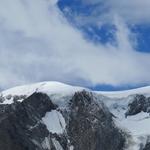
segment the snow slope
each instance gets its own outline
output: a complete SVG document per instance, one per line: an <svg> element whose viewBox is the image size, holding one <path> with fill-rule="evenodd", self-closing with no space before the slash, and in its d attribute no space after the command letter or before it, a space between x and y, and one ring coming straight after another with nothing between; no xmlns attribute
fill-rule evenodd
<svg viewBox="0 0 150 150"><path fill-rule="evenodd" d="M140 94L142 94L146 96L150 96L150 86L146 86L146 87L139 88L130 90L118 91L109 92L105 91L107 92L103 91L94 91L99 94L100 94L113 98L120 98L127 97L131 95Z"/></svg>
<svg viewBox="0 0 150 150"><path fill-rule="evenodd" d="M46 124L47 128L51 133L55 133L60 134L64 132L65 130L66 125L65 120L60 112L59 112L55 110L51 110L53 111L47 113L45 116L45 117L42 118L43 122Z"/></svg>
<svg viewBox="0 0 150 150"><path fill-rule="evenodd" d="M16 95L30 95L35 92L42 92L50 94L57 93L62 93L66 94L68 93L72 93L76 91L84 89L84 88L79 87L75 86L72 86L58 82L52 81L48 82L43 82L32 84L21 86L15 87L4 91L1 93L5 96L9 94Z"/></svg>
<svg viewBox="0 0 150 150"><path fill-rule="evenodd" d="M128 140L128 147L124 150L140 150L141 148L141 146L143 146L149 141L150 129L150 117L149 113L141 112L135 115L126 117L125 114L127 111L129 102L133 100L134 94L138 94L138 89L136 93L132 92L130 96L128 93L122 93L117 97L117 95L118 93L113 94L113 95L111 98L107 99L103 99L104 102L112 113L112 114L117 117L115 118L114 119L116 126L117 126L123 130L131 136ZM148 92L144 92L139 94L145 94L148 96L149 94ZM120 97L125 96L122 98ZM114 97L116 97L118 98L114 98ZM131 91L128 92L130 93Z"/></svg>
<svg viewBox="0 0 150 150"><path fill-rule="evenodd" d="M18 86L1 92L1 95L6 98L5 102L3 103L8 104L9 104L13 102L12 100L7 100L7 96L10 95L14 96L16 95L21 96L19 95L24 95L29 96L35 92L41 92L45 93L49 95L61 95L62 97L67 95L71 95L75 93L77 91L81 91L85 89L86 90L90 91L91 90L86 88L75 86L71 86L63 83L52 81L48 81L50 82L40 82L38 83L21 86ZM121 91L115 91L111 92L103 91L91 91L97 94L103 95L108 97L111 98L116 98L118 99L127 97L131 95L138 94L142 94L146 96L150 96L150 86L146 86L148 87L144 87L131 90Z"/></svg>
<svg viewBox="0 0 150 150"><path fill-rule="evenodd" d="M13 103L13 98L14 96L18 96L25 95L27 97L34 93L35 92L42 92L47 94L52 97L54 97L57 101L57 99L62 98L64 97L73 95L76 91L81 91L86 88L84 88L75 86L72 86L58 82L50 81L52 82L43 82L32 84L22 86L18 86L1 92L1 95L4 97L5 101L1 104L9 104ZM21 101L22 101L22 99L18 100ZM11 99L10 97L11 94Z"/></svg>

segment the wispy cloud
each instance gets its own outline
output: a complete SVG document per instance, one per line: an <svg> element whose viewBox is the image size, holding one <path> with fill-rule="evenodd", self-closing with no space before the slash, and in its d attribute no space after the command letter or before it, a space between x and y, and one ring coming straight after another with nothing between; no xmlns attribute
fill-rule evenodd
<svg viewBox="0 0 150 150"><path fill-rule="evenodd" d="M104 84L118 85L123 84L136 84L150 82L150 55L148 54L138 52L133 48L133 44L131 39L132 35L130 31L120 16L115 17L114 22L117 29L116 35L117 43L117 47L110 44L105 45L101 44L95 44L83 37L82 33L71 25L69 23L57 6L57 2L54 0L1 0L0 3L0 72L0 86L4 88L20 84L45 80L57 80L65 82L75 83L87 85Z"/></svg>
<svg viewBox="0 0 150 150"><path fill-rule="evenodd" d="M150 18L149 20L150 12L150 1L148 0L106 0L80 0L85 4L92 5L96 5L96 6L91 14L91 16L92 21L99 21L103 19L103 21L112 21L113 19L113 15L117 15L116 14L123 18L126 22L134 24L137 23L143 24L148 23L150 23ZM91 20L87 19L91 17L87 17L86 17L86 18L89 22ZM102 13L101 9L103 9L104 13Z"/></svg>

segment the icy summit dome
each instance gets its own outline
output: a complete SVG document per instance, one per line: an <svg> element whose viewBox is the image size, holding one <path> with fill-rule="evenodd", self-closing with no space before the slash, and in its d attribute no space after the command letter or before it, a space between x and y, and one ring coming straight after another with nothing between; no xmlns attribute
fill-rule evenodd
<svg viewBox="0 0 150 150"><path fill-rule="evenodd" d="M19 96L27 97L31 95L35 92L39 92L46 93L48 95L58 95L62 97L67 95L71 95L75 93L76 91L80 91L84 89L86 89L81 87L75 86L71 86L63 83L52 81L48 81L50 82L41 82L33 84L26 85L20 86L15 87L1 92L1 96L6 100L2 103L9 104L13 103L13 101L12 97Z"/></svg>

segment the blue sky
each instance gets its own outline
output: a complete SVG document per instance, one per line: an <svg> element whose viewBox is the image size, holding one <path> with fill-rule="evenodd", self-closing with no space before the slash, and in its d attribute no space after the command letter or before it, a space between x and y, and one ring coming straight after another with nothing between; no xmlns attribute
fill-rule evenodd
<svg viewBox="0 0 150 150"><path fill-rule="evenodd" d="M73 23L73 25L77 26L80 30L84 31L87 38L94 40L96 42L100 42L105 43L115 40L113 36L114 26L110 24L105 24L100 27L100 28L97 26L93 24L84 25L82 26L78 25L74 19L73 14L86 15L87 17L93 12L91 11L97 7L97 5L86 5L80 0L60 0L58 3L58 5L61 10L65 15L67 19ZM137 42L136 48L138 51L145 52L150 52L150 26L149 24L139 23L140 24L129 25L130 30L135 34L136 34ZM70 9L72 14L71 15L67 12L65 12L66 7ZM105 10L101 9L102 13L105 13ZM92 29L92 31L90 30L88 30L88 28ZM100 7L104 8L102 6ZM104 4L100 4L102 5Z"/></svg>
<svg viewBox="0 0 150 150"><path fill-rule="evenodd" d="M89 87L98 90L120 90L133 88L148 85L150 85L150 8L150 0L106 0L35 0L13 0L0 0L0 73L0 88L4 89L18 85L27 84L42 81L53 80L76 85Z"/></svg>

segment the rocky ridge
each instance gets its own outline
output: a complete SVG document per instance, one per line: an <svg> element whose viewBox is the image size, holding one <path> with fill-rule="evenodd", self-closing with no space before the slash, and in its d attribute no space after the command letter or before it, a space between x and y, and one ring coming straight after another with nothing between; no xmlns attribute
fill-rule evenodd
<svg viewBox="0 0 150 150"><path fill-rule="evenodd" d="M115 126L113 122L112 115L106 107L101 101L97 102L92 94L85 91L75 93L73 97L69 101L67 109L61 109L55 104L52 101L46 94L42 93L34 93L30 96L21 102L16 102L12 104L0 105L1 112L0 115L0 138L0 147L1 150L12 150L12 146L16 150L72 150L70 149L77 150L119 150L123 149L125 142L125 138L123 132ZM66 128L62 134L53 133L48 130L47 126L43 123L42 119L47 112L52 112L50 111L55 110L62 113L65 119L66 123Z"/></svg>
<svg viewBox="0 0 150 150"><path fill-rule="evenodd" d="M149 96L150 92L149 88L145 88L127 92L120 92L112 93L91 91L87 89L79 87L74 87L54 82L47 83L38 83L33 85L18 87L2 92L0 98L0 138L0 149L3 150L75 150L150 150L150 126L149 128L150 121L149 117L150 107L150 100Z"/></svg>

